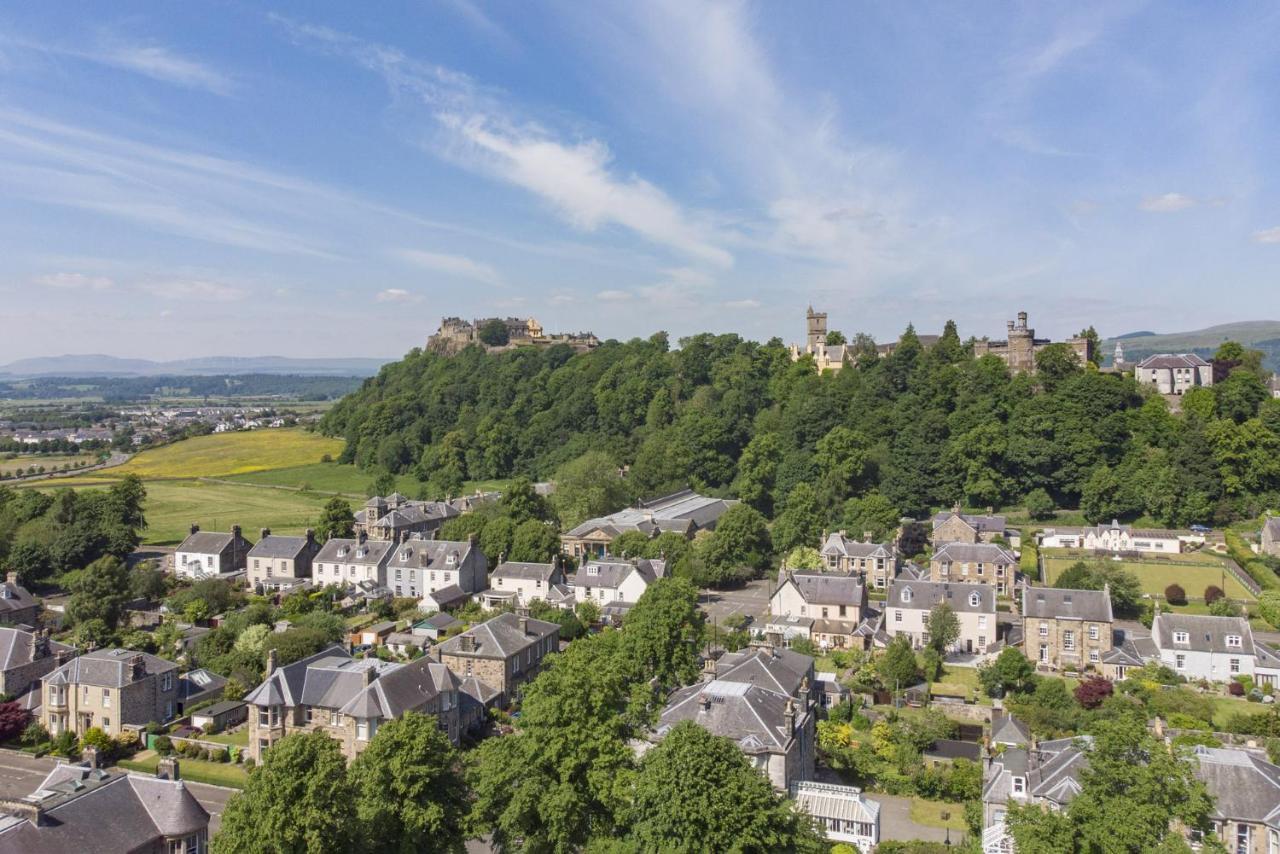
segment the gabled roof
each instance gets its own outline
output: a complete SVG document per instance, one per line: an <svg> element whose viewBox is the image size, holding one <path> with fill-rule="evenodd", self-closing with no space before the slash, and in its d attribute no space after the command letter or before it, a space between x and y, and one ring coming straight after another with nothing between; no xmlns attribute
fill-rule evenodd
<svg viewBox="0 0 1280 854"><path fill-rule="evenodd" d="M817 819L864 823L875 825L879 822L880 806L876 801L867 798L858 788L810 781L802 781L791 784L790 795L805 813Z"/></svg>
<svg viewBox="0 0 1280 854"><path fill-rule="evenodd" d="M89 652L73 659L44 678L44 685L88 685L118 688L139 681L134 675L134 661L140 661L143 667L141 678L177 670L177 664L147 653L123 649L111 649Z"/></svg>
<svg viewBox="0 0 1280 854"><path fill-rule="evenodd" d="M512 613L503 613L441 643L438 648L441 654L447 654L481 658L506 659L518 654L527 648L559 631L558 624L530 618L522 618ZM462 651L463 638L469 636L474 639L474 651ZM522 619L526 621L523 632L520 623Z"/></svg>
<svg viewBox="0 0 1280 854"><path fill-rule="evenodd" d="M413 628L418 629L418 628L439 630L444 630L461 622L455 617L445 612L437 612L437 613L414 624Z"/></svg>
<svg viewBox="0 0 1280 854"><path fill-rule="evenodd" d="M1265 824L1272 828L1280 829L1280 768L1252 752L1246 750L1197 746L1193 754L1197 762L1196 774L1205 784L1214 801L1213 817L1219 820L1239 821L1254 824Z"/></svg>
<svg viewBox="0 0 1280 854"><path fill-rule="evenodd" d="M1148 635L1137 635L1129 630L1118 629L1113 631L1113 648L1102 654L1102 663L1130 667L1141 667L1149 660L1158 658L1159 653L1152 638Z"/></svg>
<svg viewBox="0 0 1280 854"><path fill-rule="evenodd" d="M682 491L641 503L635 508L628 508L606 516L589 519L567 532L564 536L578 538L598 530L615 537L627 531L639 531L652 535L667 531L689 534L694 530L711 527L727 509L737 503L731 500L706 497L689 490Z"/></svg>
<svg viewBox="0 0 1280 854"><path fill-rule="evenodd" d="M865 599L866 589L859 577L853 576L804 572L806 573L790 573L784 577L775 595L785 586L789 585L795 588L804 601L812 605L845 605L860 606Z"/></svg>
<svg viewBox="0 0 1280 854"><path fill-rule="evenodd" d="M1225 617L1176 614L1162 612L1156 615L1152 628L1152 633L1158 649L1175 651L1179 650L1244 655L1254 655L1254 644L1251 628L1247 620L1241 617ZM1176 643L1173 636L1180 632L1187 632L1188 643ZM1226 639L1229 635L1240 638L1240 646L1227 646Z"/></svg>
<svg viewBox="0 0 1280 854"><path fill-rule="evenodd" d="M932 523L934 530L953 518L958 518L977 532L1002 534L1006 529L1006 517L997 515L980 515L966 514L954 510L936 513L933 518Z"/></svg>
<svg viewBox="0 0 1280 854"><path fill-rule="evenodd" d="M997 711L993 713L991 739L991 744L1002 744L1015 747L1028 745L1031 741L1031 734L1028 727L1011 714L1004 714Z"/></svg>
<svg viewBox="0 0 1280 854"><path fill-rule="evenodd" d="M1000 546L989 543L967 543L949 542L942 545L934 554L932 561L948 561L962 563L974 563L981 562L994 564L1001 563L1017 566L1018 560L1011 552Z"/></svg>
<svg viewBox="0 0 1280 854"><path fill-rule="evenodd" d="M291 559L296 558L306 550L310 544L315 543L314 538L289 536L269 535L262 539L248 551L248 558L262 558Z"/></svg>
<svg viewBox="0 0 1280 854"><path fill-rule="evenodd" d="M993 585L953 582L941 582L906 580L899 578L890 583L885 608L931 610L941 604L948 604L955 612L994 613L996 609L996 591Z"/></svg>
<svg viewBox="0 0 1280 854"><path fill-rule="evenodd" d="M1092 621L1113 622L1113 614L1109 592L1093 590L1076 590L1053 588L1035 587L1024 589L1022 602L1024 618L1043 619L1074 619Z"/></svg>
<svg viewBox="0 0 1280 854"><path fill-rule="evenodd" d="M820 552L825 556L839 555L863 559L879 559L892 560L895 556L892 544L867 542L851 539L843 532L836 532L829 535Z"/></svg>
<svg viewBox="0 0 1280 854"><path fill-rule="evenodd" d="M741 750L749 754L785 752L793 736L784 721L788 708L795 710L798 716L805 713L790 696L745 682L730 682L717 679L681 688L674 692L660 715L654 734L660 738L679 722L691 720L712 733L733 740Z"/></svg>
<svg viewBox="0 0 1280 854"><path fill-rule="evenodd" d="M507 561L500 564L491 574L491 580L499 578L509 578L523 580L539 580L547 582L558 572L558 565L551 563L519 562Z"/></svg>
<svg viewBox="0 0 1280 854"><path fill-rule="evenodd" d="M340 709L342 713L356 717L389 720L397 719L407 711L420 709L441 693L458 690L461 682L446 666L424 657L409 663L385 670L370 684L360 689Z"/></svg>
<svg viewBox="0 0 1280 854"><path fill-rule="evenodd" d="M245 701L256 706L282 705L290 707L300 705L308 669L311 664L325 661L334 662L352 659L349 653L339 646L335 645L300 660L279 667L265 678L263 682L245 696Z"/></svg>
<svg viewBox="0 0 1280 854"><path fill-rule="evenodd" d="M1147 357L1139 363L1137 367L1143 369L1168 369L1209 367L1211 364L1196 354L1156 354Z"/></svg>
<svg viewBox="0 0 1280 854"><path fill-rule="evenodd" d="M0 672L29 664L35 661L53 656L56 652L74 653L73 647L41 637L35 633L11 627L0 627Z"/></svg>
<svg viewBox="0 0 1280 854"><path fill-rule="evenodd" d="M484 559L477 546L467 541L454 541L410 539L400 544L395 551L388 566L435 570L449 570L458 569L475 554Z"/></svg>
<svg viewBox="0 0 1280 854"><path fill-rule="evenodd" d="M6 580L0 583L0 615L9 612L29 609L37 605L39 601L24 587Z"/></svg>
<svg viewBox="0 0 1280 854"><path fill-rule="evenodd" d="M726 653L716 662L715 677L720 682L739 682L759 685L774 691L793 696L799 691L804 679L813 672L814 661L812 657L787 649L772 647L760 647L738 652Z"/></svg>
<svg viewBox="0 0 1280 854"><path fill-rule="evenodd" d="M189 534L177 548L174 552L184 552L204 554L220 554L232 544L236 536L232 533L197 531L195 533ZM241 535L239 542L241 546L247 548L253 545Z"/></svg>
<svg viewBox="0 0 1280 854"><path fill-rule="evenodd" d="M599 559L590 559L576 571L570 582L573 587L616 589L633 573L637 573L648 585L659 577L654 566L654 562L647 559L628 560L606 557Z"/></svg>
<svg viewBox="0 0 1280 854"><path fill-rule="evenodd" d="M395 543L390 540L369 539L361 540L353 538L332 538L326 542L313 559L313 563L338 563L369 566L380 566L395 547Z"/></svg>

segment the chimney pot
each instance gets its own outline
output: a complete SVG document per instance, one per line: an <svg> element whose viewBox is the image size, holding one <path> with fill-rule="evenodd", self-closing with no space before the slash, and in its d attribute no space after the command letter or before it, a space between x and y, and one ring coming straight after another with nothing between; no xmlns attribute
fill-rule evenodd
<svg viewBox="0 0 1280 854"><path fill-rule="evenodd" d="M179 761L175 758L171 757L167 757L162 759L158 762L156 774L157 778L173 781L178 781L180 777Z"/></svg>
<svg viewBox="0 0 1280 854"><path fill-rule="evenodd" d="M268 528L260 528L260 539L265 539L271 535L271 530Z"/></svg>
<svg viewBox="0 0 1280 854"><path fill-rule="evenodd" d="M313 542L315 538L315 530L311 528L307 528L305 534L306 538L308 542Z"/></svg>
<svg viewBox="0 0 1280 854"><path fill-rule="evenodd" d="M240 538L242 533L242 529L240 525L236 524L238 525L233 525L231 531L234 538Z"/></svg>
<svg viewBox="0 0 1280 854"><path fill-rule="evenodd" d="M277 669L278 663L278 654L276 649L274 648L268 650L267 656L266 675L269 676Z"/></svg>
<svg viewBox="0 0 1280 854"><path fill-rule="evenodd" d="M518 624L521 634L528 634L528 616L520 616L518 619Z"/></svg>
<svg viewBox="0 0 1280 854"><path fill-rule="evenodd" d="M196 523L192 523L189 530L191 535L197 534L200 530L200 526Z"/></svg>

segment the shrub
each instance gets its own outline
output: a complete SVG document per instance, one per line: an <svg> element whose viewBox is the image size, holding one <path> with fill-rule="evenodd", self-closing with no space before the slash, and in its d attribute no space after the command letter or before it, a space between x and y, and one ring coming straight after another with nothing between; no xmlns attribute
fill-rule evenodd
<svg viewBox="0 0 1280 854"><path fill-rule="evenodd" d="M172 753L174 748L171 739L167 736L162 735L153 739L152 744L157 753L166 756Z"/></svg>
<svg viewBox="0 0 1280 854"><path fill-rule="evenodd" d="M45 726L38 720L32 720L24 730L21 737L22 744L28 746L35 746L47 742L50 738L49 733Z"/></svg>
<svg viewBox="0 0 1280 854"><path fill-rule="evenodd" d="M0 703L0 741L6 742L18 738L24 733L31 721L32 715L17 701Z"/></svg>
<svg viewBox="0 0 1280 854"><path fill-rule="evenodd" d="M1221 588L1215 585L1208 585L1204 591L1204 599L1205 603L1210 605L1216 601L1223 598L1225 594Z"/></svg>
<svg viewBox="0 0 1280 854"><path fill-rule="evenodd" d="M1103 678L1094 676L1087 679L1078 684L1074 691L1075 700L1085 709L1095 709L1114 693L1114 687L1110 681Z"/></svg>
<svg viewBox="0 0 1280 854"><path fill-rule="evenodd" d="M1164 590L1164 595L1167 602L1172 605L1187 605L1187 598L1185 590L1182 586L1175 583L1170 585Z"/></svg>
<svg viewBox="0 0 1280 854"><path fill-rule="evenodd" d="M80 753L79 743L74 734L69 731L64 731L54 738L51 745L51 750L55 753L70 759L78 758Z"/></svg>
<svg viewBox="0 0 1280 854"><path fill-rule="evenodd" d="M255 760L251 757L245 757L243 761L243 765L246 770L254 768L256 764Z"/></svg>
<svg viewBox="0 0 1280 854"><path fill-rule="evenodd" d="M1239 616L1240 612L1236 605L1230 600L1224 597L1214 600L1208 607L1209 614L1213 616Z"/></svg>
<svg viewBox="0 0 1280 854"><path fill-rule="evenodd" d="M1239 697L1245 695L1245 689L1243 685L1237 682L1233 682L1228 685L1228 692L1233 696Z"/></svg>
<svg viewBox="0 0 1280 854"><path fill-rule="evenodd" d="M97 750L100 758L107 759L114 757L116 750L116 742L99 727L90 727L80 739L80 750L91 747Z"/></svg>

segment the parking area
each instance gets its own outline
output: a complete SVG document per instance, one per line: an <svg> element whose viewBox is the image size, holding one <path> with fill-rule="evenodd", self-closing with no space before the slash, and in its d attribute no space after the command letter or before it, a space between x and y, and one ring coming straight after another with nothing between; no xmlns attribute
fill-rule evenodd
<svg viewBox="0 0 1280 854"><path fill-rule="evenodd" d="M769 599L773 584L769 578L752 580L739 589L721 591L708 589L700 591L699 604L710 622L721 624L734 615L745 614L759 624L768 613Z"/></svg>

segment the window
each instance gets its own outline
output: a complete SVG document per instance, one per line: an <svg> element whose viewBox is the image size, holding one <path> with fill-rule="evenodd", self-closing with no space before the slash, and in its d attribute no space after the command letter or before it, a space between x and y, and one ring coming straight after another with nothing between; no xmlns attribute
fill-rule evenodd
<svg viewBox="0 0 1280 854"><path fill-rule="evenodd" d="M341 725L342 719L341 713L337 710L331 710L330 715L330 725L335 727Z"/></svg>
<svg viewBox="0 0 1280 854"><path fill-rule="evenodd" d="M165 703L165 720L168 721L174 717L174 704L171 700Z"/></svg>
<svg viewBox="0 0 1280 854"><path fill-rule="evenodd" d="M103 691L103 708L111 708L111 696L110 689L104 688Z"/></svg>
<svg viewBox="0 0 1280 854"><path fill-rule="evenodd" d="M305 724L309 725L313 723L313 711L312 707L308 706L304 708L304 720Z"/></svg>
<svg viewBox="0 0 1280 854"><path fill-rule="evenodd" d="M1039 649L1039 660L1046 663L1049 659L1049 649L1047 644L1040 644Z"/></svg>
<svg viewBox="0 0 1280 854"><path fill-rule="evenodd" d="M895 614L895 623L901 623L903 620L903 616L902 611L896 609Z"/></svg>
<svg viewBox="0 0 1280 854"><path fill-rule="evenodd" d="M1024 796L1026 792L1026 777L1016 776L1012 778L1012 793L1016 796Z"/></svg>
<svg viewBox="0 0 1280 854"><path fill-rule="evenodd" d="M978 639L978 645L979 649L985 649L986 643L986 636L980 635Z"/></svg>
<svg viewBox="0 0 1280 854"><path fill-rule="evenodd" d="M1186 656L1183 654L1178 654L1175 658L1175 668L1179 670L1184 669L1185 667Z"/></svg>
<svg viewBox="0 0 1280 854"><path fill-rule="evenodd" d="M395 578L397 581L402 580L402 570L398 569L395 572Z"/></svg>
<svg viewBox="0 0 1280 854"><path fill-rule="evenodd" d="M161 678L161 691L167 692L173 689L174 683L174 675L173 671L166 671Z"/></svg>
<svg viewBox="0 0 1280 854"><path fill-rule="evenodd" d="M102 724L104 729L110 729L110 718L103 718Z"/></svg>
<svg viewBox="0 0 1280 854"><path fill-rule="evenodd" d="M824 606L821 611L823 620L828 619L829 615L829 609Z"/></svg>
<svg viewBox="0 0 1280 854"><path fill-rule="evenodd" d="M1225 643L1228 648L1241 648L1242 644L1242 639L1240 635L1227 635L1225 638Z"/></svg>
<svg viewBox="0 0 1280 854"><path fill-rule="evenodd" d="M1074 651L1075 647L1074 630L1068 630L1063 632L1063 647L1065 651Z"/></svg>
<svg viewBox="0 0 1280 854"><path fill-rule="evenodd" d="M1240 673L1240 659L1236 658L1231 658L1229 661L1229 673L1236 674Z"/></svg>
<svg viewBox="0 0 1280 854"><path fill-rule="evenodd" d="M1089 640L1098 640L1100 635L1100 631L1098 625L1093 624L1088 627Z"/></svg>
<svg viewBox="0 0 1280 854"><path fill-rule="evenodd" d="M981 604L981 595L975 591L970 594L969 599L969 603L971 607L979 607Z"/></svg>
<svg viewBox="0 0 1280 854"><path fill-rule="evenodd" d="M1094 649L1090 650L1089 657L1091 663L1098 663L1100 660L1100 655L1098 650Z"/></svg>
<svg viewBox="0 0 1280 854"><path fill-rule="evenodd" d="M986 615L980 615L978 619L978 625L979 629L986 629L988 625L988 619Z"/></svg>
<svg viewBox="0 0 1280 854"><path fill-rule="evenodd" d="M358 719L356 726L356 738L360 741L365 741L369 740L370 734L370 730L369 721L366 719Z"/></svg>
<svg viewBox="0 0 1280 854"><path fill-rule="evenodd" d="M839 617L847 617L847 607L844 605L839 605Z"/></svg>
<svg viewBox="0 0 1280 854"><path fill-rule="evenodd" d="M912 601L913 594L911 588L908 587L903 589L901 596L901 598L904 603L908 603ZM945 569L944 572L945 575Z"/></svg>
<svg viewBox="0 0 1280 854"><path fill-rule="evenodd" d="M1189 644L1189 633L1185 631L1175 631L1173 634L1173 642L1179 644Z"/></svg>
<svg viewBox="0 0 1280 854"><path fill-rule="evenodd" d="M1039 625L1038 633L1040 637L1047 637L1049 632L1049 627L1047 623L1041 622Z"/></svg>

